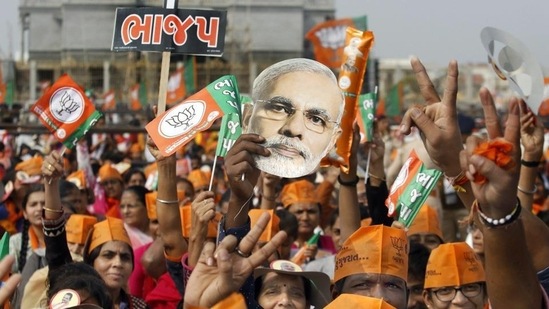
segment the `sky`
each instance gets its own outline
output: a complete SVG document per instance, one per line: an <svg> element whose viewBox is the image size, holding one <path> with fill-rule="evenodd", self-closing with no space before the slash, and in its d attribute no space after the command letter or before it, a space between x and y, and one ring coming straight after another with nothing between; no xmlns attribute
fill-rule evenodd
<svg viewBox="0 0 549 309"><path fill-rule="evenodd" d="M424 63L439 66L446 65L450 59L456 59L460 63L485 63L487 57L480 41L480 30L486 26L491 26L507 31L523 42L537 59L542 66L549 68L549 27L546 22L549 18L549 1L543 0L462 0L456 1L438 0L335 0L337 18L367 15L369 28L374 32L375 40L372 56L382 58L408 58L413 55L419 57ZM20 37L18 11L19 0L1 0L0 9L0 58L6 58L17 53L20 47Z"/></svg>

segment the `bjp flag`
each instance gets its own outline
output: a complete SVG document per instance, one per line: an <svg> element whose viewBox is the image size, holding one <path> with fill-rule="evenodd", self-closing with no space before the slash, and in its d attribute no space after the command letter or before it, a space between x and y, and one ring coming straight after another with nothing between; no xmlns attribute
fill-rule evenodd
<svg viewBox="0 0 549 309"><path fill-rule="evenodd" d="M70 76L63 74L31 108L31 112L37 115L44 126L61 142L68 148L72 149L79 139L85 135L91 126L93 126L102 115L101 113L97 111L89 99L85 96L84 91Z"/></svg>
<svg viewBox="0 0 549 309"><path fill-rule="evenodd" d="M351 27L363 31L367 30L367 17L365 16L354 18L349 18L334 20L329 20L318 24L309 30L305 37L307 39L313 44L313 50L315 55L315 59L320 62L333 69L338 69L341 67L343 59L343 50L345 46L346 36L346 31L347 27Z"/></svg>
<svg viewBox="0 0 549 309"><path fill-rule="evenodd" d="M184 99L186 94L186 90L184 80L183 72L183 68L181 67L176 69L174 73L170 75L168 82L167 93L167 104L170 105L178 102Z"/></svg>
<svg viewBox="0 0 549 309"><path fill-rule="evenodd" d="M540 116L549 116L549 77L545 77L544 80L544 88L543 101L539 109L538 114Z"/></svg>
<svg viewBox="0 0 549 309"><path fill-rule="evenodd" d="M385 203L388 208L388 215L395 217L408 228L411 225L422 206L442 175L441 171L434 169L427 169L419 158L414 150L412 150L409 157L404 164L399 173L392 186L388 197Z"/></svg>
<svg viewBox="0 0 549 309"><path fill-rule="evenodd" d="M169 156L176 152L178 148L183 146L190 141L200 132L210 128L214 121L226 114L235 113L240 114L240 105L238 88L235 77L231 75L227 75L220 78L186 100L158 116L145 127L147 131L164 156Z"/></svg>
<svg viewBox="0 0 549 309"><path fill-rule="evenodd" d="M6 92L7 88L5 83L3 83L0 79L0 104L4 104L6 101Z"/></svg>
<svg viewBox="0 0 549 309"><path fill-rule="evenodd" d="M102 107L102 111L111 111L116 109L116 103L115 94L114 90L108 90L103 96L103 98L104 102Z"/></svg>
<svg viewBox="0 0 549 309"><path fill-rule="evenodd" d="M361 135L361 142L369 142L373 140L374 123L375 115L375 111L377 100L377 95L374 93L365 93L367 94L360 95L358 101L357 99L358 105L359 113L357 113L357 122L359 126Z"/></svg>

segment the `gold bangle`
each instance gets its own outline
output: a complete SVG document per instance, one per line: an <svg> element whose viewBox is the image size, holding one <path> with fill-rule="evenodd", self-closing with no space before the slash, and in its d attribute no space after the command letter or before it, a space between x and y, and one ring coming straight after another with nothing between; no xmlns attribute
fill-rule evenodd
<svg viewBox="0 0 549 309"><path fill-rule="evenodd" d="M165 200L157 198L156 201L165 204L179 204L179 200Z"/></svg>
<svg viewBox="0 0 549 309"><path fill-rule="evenodd" d="M43 210L55 213L62 213L64 212L62 208L60 209L53 209L45 207L43 207Z"/></svg>
<svg viewBox="0 0 549 309"><path fill-rule="evenodd" d="M384 178L382 178L371 173L368 173L368 176L372 178L376 179L380 181L384 181L383 182L387 180Z"/></svg>

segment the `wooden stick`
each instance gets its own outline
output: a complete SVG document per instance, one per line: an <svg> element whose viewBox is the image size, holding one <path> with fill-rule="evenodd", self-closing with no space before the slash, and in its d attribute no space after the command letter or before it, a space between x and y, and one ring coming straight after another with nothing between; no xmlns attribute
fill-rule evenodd
<svg viewBox="0 0 549 309"><path fill-rule="evenodd" d="M163 114L166 109L166 100L169 74L170 58L171 52L162 52L162 60L160 76L159 89L157 108L157 115Z"/></svg>

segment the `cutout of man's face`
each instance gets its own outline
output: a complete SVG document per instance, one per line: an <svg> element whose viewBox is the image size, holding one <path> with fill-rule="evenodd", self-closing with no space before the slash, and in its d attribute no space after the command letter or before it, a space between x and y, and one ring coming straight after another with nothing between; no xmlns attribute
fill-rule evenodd
<svg viewBox="0 0 549 309"><path fill-rule="evenodd" d="M271 93L266 96L255 101L247 132L259 134L267 140L263 145L271 151L271 155L267 157L257 156L255 160L257 167L261 170L271 174L287 178L294 178L313 173L318 167L321 159L333 148L341 130L336 122L343 102L341 91L335 82L323 74L297 71L280 76L273 85Z"/></svg>

